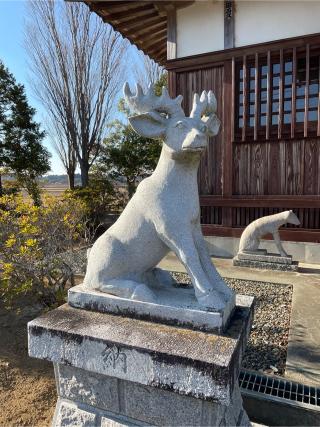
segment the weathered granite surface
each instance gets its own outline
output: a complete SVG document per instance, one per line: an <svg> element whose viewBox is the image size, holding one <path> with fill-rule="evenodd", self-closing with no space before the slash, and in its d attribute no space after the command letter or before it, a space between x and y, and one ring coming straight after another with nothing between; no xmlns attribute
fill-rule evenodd
<svg viewBox="0 0 320 427"><path fill-rule="evenodd" d="M171 249L185 266L194 286L196 298L201 306L219 311L229 311L230 302L234 303L234 294L212 265L208 250L201 229L197 174L201 156L208 144L208 137L218 135L220 122L216 114L217 104L213 91L203 91L200 97L195 93L190 117L186 117L181 105L182 97L171 99L165 87L160 97L156 96L152 87L145 93L138 84L136 94L132 94L127 83L124 88L124 94L127 102L136 115L129 117L129 121L134 130L141 135L150 138L161 138L163 142L162 150L157 166L152 175L141 182L119 218L103 235L99 237L89 251L87 269L84 281L84 286L124 298L153 303L158 300L153 288L165 286L171 281L168 273L155 267Z"/></svg>
<svg viewBox="0 0 320 427"><path fill-rule="evenodd" d="M234 358L241 358L251 326L253 297L239 296L236 309L226 334L222 335L212 334L148 322L130 318L72 308L65 305L42 316L29 323L29 355L61 364L65 364L100 374L134 382L140 384L169 390L177 393L207 400L212 400L229 404L239 367L235 367Z"/></svg>
<svg viewBox="0 0 320 427"><path fill-rule="evenodd" d="M292 264L281 263L264 261L260 261L245 259L239 259L239 258L238 254L237 256L233 258L233 265L236 266L263 269L271 270L286 271L298 271L298 262L292 260Z"/></svg>
<svg viewBox="0 0 320 427"><path fill-rule="evenodd" d="M195 296L194 289L170 286L164 286L154 290L156 297L156 302L152 303L118 297L107 293L88 289L81 284L70 289L68 293L68 303L73 307L113 314L120 314L144 320L148 320L167 324L177 326L187 327L192 329L215 332L222 332L227 326L231 313L234 309L235 303L232 298L221 312L203 308L198 302Z"/></svg>
<svg viewBox="0 0 320 427"><path fill-rule="evenodd" d="M248 419L242 407L242 400L237 383L231 397L230 405L222 405L218 403L181 395L169 391L97 374L65 365L55 365L55 371L58 387L59 400L56 409L53 426L68 425L96 425L100 426L145 425L170 426L216 426L222 422L229 426L234 425L248 425Z"/></svg>

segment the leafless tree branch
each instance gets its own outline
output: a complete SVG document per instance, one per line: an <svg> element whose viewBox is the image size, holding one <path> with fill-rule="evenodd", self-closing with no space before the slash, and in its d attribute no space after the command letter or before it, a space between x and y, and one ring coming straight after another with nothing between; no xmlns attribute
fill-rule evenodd
<svg viewBox="0 0 320 427"><path fill-rule="evenodd" d="M26 26L26 45L29 56L34 92L47 110L52 131L55 135L53 145L59 155L68 174L74 174L76 162L80 165L82 185L87 187L89 170L99 153L101 143L106 134L107 125L114 110L115 100L124 77L123 60L127 44L118 33L89 11L88 7L79 3L69 3L51 0L30 0L28 18Z"/></svg>

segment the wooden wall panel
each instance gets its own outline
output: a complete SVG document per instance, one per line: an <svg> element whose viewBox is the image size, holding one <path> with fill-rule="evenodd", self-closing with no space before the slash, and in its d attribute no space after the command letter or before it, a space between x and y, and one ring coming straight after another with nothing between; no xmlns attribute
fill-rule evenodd
<svg viewBox="0 0 320 427"><path fill-rule="evenodd" d="M304 171L303 194L310 195L319 194L320 187L319 186L320 177L319 148L319 141L315 139L306 140L304 146L304 158L305 164Z"/></svg>
<svg viewBox="0 0 320 427"><path fill-rule="evenodd" d="M217 137L210 139L208 148L202 158L199 170L199 186L202 224L204 233L208 235L229 236L239 236L242 229L255 219L292 208L302 223L300 227L287 225L282 232L283 239L291 240L320 242L320 138L308 131L308 137L293 131L285 136L280 126L280 140L273 133L269 138L262 132L257 131L257 119L255 115L255 138L245 132L240 138L233 138L235 128L231 125L235 113L235 100L230 89L236 87L233 79L234 73L232 66L235 60L231 57L225 61L205 62L198 65L194 62L188 67L188 58L184 65L169 72L169 89L172 96L180 94L184 96L183 106L187 115L190 112L194 93L199 93L203 90L214 90L218 103L218 116L222 122L222 129ZM267 51L266 57L270 63L271 53ZM271 103L269 99L269 108L271 111ZM181 65L185 62L181 59Z"/></svg>
<svg viewBox="0 0 320 427"><path fill-rule="evenodd" d="M311 195L320 195L319 177L320 167L320 160L319 146L320 142L316 139L277 141L258 143L253 142L247 143L234 143L233 152L234 171L233 176L233 195L242 196L253 195L284 195L288 196Z"/></svg>
<svg viewBox="0 0 320 427"><path fill-rule="evenodd" d="M223 66L213 68L177 73L176 90L176 94L182 94L184 98L183 103L183 107L187 115L191 111L194 93L201 93L202 90L213 90L216 96L218 103L218 115L221 115L223 110L222 106L223 74ZM200 194L207 195L218 195L222 194L222 148L223 134L221 131L218 136L214 138L210 138L207 150L202 157L199 172L199 188ZM213 215L217 218L216 214Z"/></svg>

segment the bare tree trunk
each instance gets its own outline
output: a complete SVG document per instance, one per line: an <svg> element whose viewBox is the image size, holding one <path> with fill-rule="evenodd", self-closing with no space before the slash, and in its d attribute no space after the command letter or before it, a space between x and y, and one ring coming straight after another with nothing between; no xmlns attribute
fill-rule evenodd
<svg viewBox="0 0 320 427"><path fill-rule="evenodd" d="M133 195L134 194L136 189L135 180L131 180L127 178L127 187L129 199L131 199Z"/></svg>
<svg viewBox="0 0 320 427"><path fill-rule="evenodd" d="M100 147L107 131L107 126L115 105L115 100L124 76L122 59L127 42L108 25L91 13L88 7L81 3L60 2L51 0L29 0L30 11L26 31L26 48L29 54L33 75L33 89L47 111L56 139L55 147L63 163L66 170L71 169L74 159L80 166L83 187L89 184L89 170L99 153Z"/></svg>
<svg viewBox="0 0 320 427"><path fill-rule="evenodd" d="M70 171L67 171L68 179L68 186L70 190L74 190L75 186L75 173L76 172L68 170Z"/></svg>
<svg viewBox="0 0 320 427"><path fill-rule="evenodd" d="M0 197L4 196L3 195L3 190L2 179L2 175L0 172Z"/></svg>
<svg viewBox="0 0 320 427"><path fill-rule="evenodd" d="M89 182L89 165L84 163L80 163L81 179L81 184L82 188L84 188L88 186Z"/></svg>

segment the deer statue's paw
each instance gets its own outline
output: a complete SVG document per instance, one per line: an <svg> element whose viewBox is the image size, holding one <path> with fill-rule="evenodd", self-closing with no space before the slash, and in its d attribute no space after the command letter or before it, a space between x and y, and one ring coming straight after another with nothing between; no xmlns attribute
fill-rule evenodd
<svg viewBox="0 0 320 427"><path fill-rule="evenodd" d="M143 284L139 284L141 285L137 285L131 297L131 299L132 299L145 302L149 302L154 303L156 299L156 296L148 286Z"/></svg>
<svg viewBox="0 0 320 427"><path fill-rule="evenodd" d="M206 294L196 294L197 301L198 301L200 305L206 308L216 310L214 311L219 311L224 309L226 305L226 303L220 293L213 289Z"/></svg>
<svg viewBox="0 0 320 427"><path fill-rule="evenodd" d="M170 273L168 271L160 269L161 268L153 268L151 271L147 272L148 276L147 277L147 282L151 287L156 289L166 287L170 287L177 283Z"/></svg>
<svg viewBox="0 0 320 427"><path fill-rule="evenodd" d="M223 281L221 281L218 286L216 286L219 293L223 300L225 300L227 303L230 299L234 298L235 292Z"/></svg>

